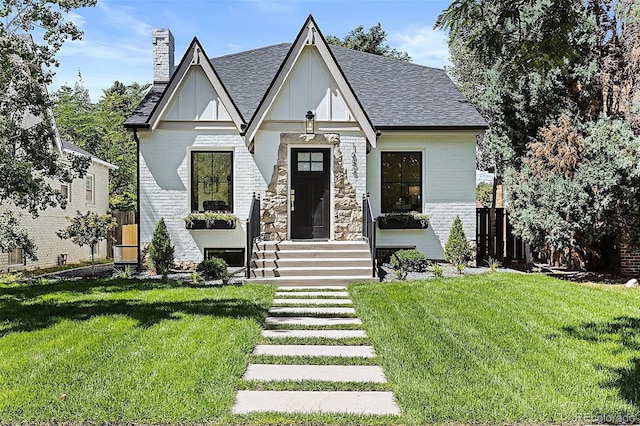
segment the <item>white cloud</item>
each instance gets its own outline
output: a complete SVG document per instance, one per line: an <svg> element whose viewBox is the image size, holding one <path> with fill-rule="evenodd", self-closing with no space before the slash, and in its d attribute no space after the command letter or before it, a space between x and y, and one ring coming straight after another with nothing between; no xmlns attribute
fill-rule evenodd
<svg viewBox="0 0 640 426"><path fill-rule="evenodd" d="M73 11L70 11L64 14L65 18L65 20L73 22L78 28L82 28L87 22L87 20L81 15Z"/></svg>
<svg viewBox="0 0 640 426"><path fill-rule="evenodd" d="M144 21L137 18L136 15L140 15L141 11L130 6L119 5L103 0L98 2L98 6L104 13L103 17L106 23L114 29L119 28L121 29L122 33L131 36L135 35L140 36L149 36L153 27Z"/></svg>
<svg viewBox="0 0 640 426"><path fill-rule="evenodd" d="M390 32L388 38L391 45L401 51L407 51L411 57L413 62L419 64L439 68L450 65L450 55L446 41L446 33L424 26L412 25L401 31L397 32Z"/></svg>

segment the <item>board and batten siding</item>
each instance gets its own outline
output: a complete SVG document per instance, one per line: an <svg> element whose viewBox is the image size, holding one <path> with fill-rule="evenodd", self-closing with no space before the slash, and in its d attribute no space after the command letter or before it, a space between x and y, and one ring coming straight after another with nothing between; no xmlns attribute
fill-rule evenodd
<svg viewBox="0 0 640 426"><path fill-rule="evenodd" d="M431 259L444 259L444 247L449 236L451 226L456 215L460 216L468 240L474 240L476 232L475 211L475 165L476 151L475 132L383 133L377 143L377 147L371 151L367 157L367 184L370 194L373 212L376 217L381 214L381 152L398 151L407 151L422 152L423 181L422 186L423 213L429 215L429 228L425 230L377 230L377 246L382 247L415 247Z"/></svg>
<svg viewBox="0 0 640 426"><path fill-rule="evenodd" d="M67 257L67 264L91 259L90 249L86 246L80 247L69 240L61 240L55 233L71 224L65 216L74 217L77 211L85 212L92 211L100 215L107 214L109 206L109 169L93 161L86 172L94 177L94 203L86 202L86 178L76 179L70 185L71 198L64 210L59 207L50 207L43 211L35 219L27 212L10 205L0 205L0 210L7 209L20 214L20 226L27 228L29 235L34 241L37 247L38 260L34 262L27 260L25 265L8 265L8 254L0 252L0 269L5 270L18 270L40 268L58 265L58 256L64 253ZM101 241L98 247L97 259L107 257L107 241ZM60 183L54 181L51 186L60 190Z"/></svg>
<svg viewBox="0 0 640 426"><path fill-rule="evenodd" d="M150 242L156 225L162 216L165 220L172 242L175 246L175 256L177 260L198 262L204 259L204 248L245 248L245 221L248 215L254 186L256 168L252 157L239 134L231 134L227 131L186 129L181 128L171 130L171 124L167 124L151 133L140 133L140 177L140 239L142 244ZM192 151L233 151L233 212L239 219L234 230L186 230L183 218L191 212L190 203L190 164Z"/></svg>

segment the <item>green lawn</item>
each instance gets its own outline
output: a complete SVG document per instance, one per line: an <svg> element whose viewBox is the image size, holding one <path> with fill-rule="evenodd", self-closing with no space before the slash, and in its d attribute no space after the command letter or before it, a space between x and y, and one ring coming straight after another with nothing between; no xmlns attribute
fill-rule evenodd
<svg viewBox="0 0 640 426"><path fill-rule="evenodd" d="M433 281L350 286L357 311L363 321L408 423L523 423L620 421L618 416L630 416L634 423L640 422L640 290L617 287L577 285L538 275L500 274L496 273Z"/></svg>
<svg viewBox="0 0 640 426"><path fill-rule="evenodd" d="M431 281L353 285L349 288L369 338L351 343L372 343L391 383L379 387L394 390L404 415L399 418L371 418L356 416L258 414L249 416L231 416L230 411L236 389L280 388L276 385L244 383L240 378L248 361L271 361L249 353L260 338L260 328L275 291L271 286L195 288L183 283L123 279L31 284L0 284L0 423L25 423L86 422L188 424L324 424L525 423L618 421L623 414L638 422L640 418L640 290L615 287L578 285L536 275L489 274ZM301 361L295 356L277 362L294 363ZM316 388L335 388L317 382Z"/></svg>
<svg viewBox="0 0 640 426"><path fill-rule="evenodd" d="M259 337L261 326L274 293L273 286L251 286L215 288L192 288L182 283L115 279L108 280L31 284L0 284L0 422L94 421L171 423L219 420L229 415L240 376L246 367L248 355Z"/></svg>

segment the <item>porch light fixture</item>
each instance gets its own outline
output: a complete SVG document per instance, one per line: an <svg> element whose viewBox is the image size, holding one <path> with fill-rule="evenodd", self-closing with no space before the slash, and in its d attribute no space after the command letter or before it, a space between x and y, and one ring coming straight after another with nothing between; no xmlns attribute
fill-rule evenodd
<svg viewBox="0 0 640 426"><path fill-rule="evenodd" d="M315 132L315 117L313 111L308 111L305 116L306 117L305 126L305 133L308 134L314 134Z"/></svg>
<svg viewBox="0 0 640 426"><path fill-rule="evenodd" d="M418 186L409 186L408 189L409 195L413 196L417 196L420 195L420 187Z"/></svg>

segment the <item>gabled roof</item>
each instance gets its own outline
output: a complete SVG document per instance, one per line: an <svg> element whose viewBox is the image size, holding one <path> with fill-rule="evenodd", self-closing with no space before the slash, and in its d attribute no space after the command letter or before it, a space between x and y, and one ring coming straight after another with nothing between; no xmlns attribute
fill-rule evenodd
<svg viewBox="0 0 640 426"><path fill-rule="evenodd" d="M198 39L194 37L190 45L167 85L156 85L152 86L134 112L124 123L125 128L155 128L159 120L169 106L176 91L192 66L200 66L206 75L239 131L243 126L245 122L219 76L206 55Z"/></svg>
<svg viewBox="0 0 640 426"><path fill-rule="evenodd" d="M405 129L409 130L460 129L480 130L488 127L484 119L453 84L444 70L415 64L335 46L328 46L338 66L374 128L378 130ZM210 61L246 124L256 113L293 46L290 42L210 59ZM134 113L124 125L128 127L144 127L150 114L166 86L153 86Z"/></svg>
<svg viewBox="0 0 640 426"><path fill-rule="evenodd" d="M346 104L361 128L369 142L375 146L376 140L376 132L366 112L362 107L357 97L328 46L312 16L309 15L279 68L247 126L246 137L249 145L280 91L302 52L305 46L315 46L317 50L333 79L338 86Z"/></svg>
<svg viewBox="0 0 640 426"><path fill-rule="evenodd" d="M99 158L85 150L63 139L61 139L62 152L70 153L78 155L86 156L91 158L91 160L98 164L102 165L108 168L113 170L118 169L118 167Z"/></svg>

